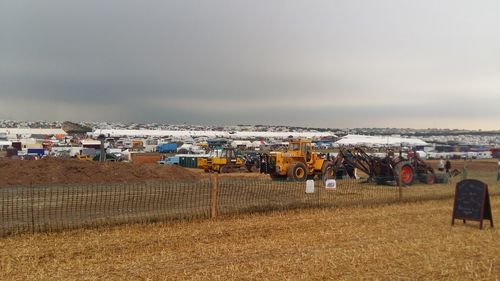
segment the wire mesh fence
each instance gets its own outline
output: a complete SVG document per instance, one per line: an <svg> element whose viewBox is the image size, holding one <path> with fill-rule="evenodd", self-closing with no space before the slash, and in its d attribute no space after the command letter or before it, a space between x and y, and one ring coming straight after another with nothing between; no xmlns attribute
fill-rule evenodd
<svg viewBox="0 0 500 281"><path fill-rule="evenodd" d="M456 178L447 183L430 185L419 184L406 187L365 183L361 180L349 179L337 180L335 189L325 188L325 183L321 181L314 182L314 192L306 193L306 182L273 181L264 179L220 177L214 175L211 179L188 183L172 182L159 182L115 184L40 185L8 187L0 188L0 236L24 233L51 232L79 228L88 228L119 224L179 220L201 219L234 214L303 208L356 206L366 206L389 203L452 198L455 190L455 185L461 178ZM490 194L500 194L499 186L494 182L490 182Z"/></svg>
<svg viewBox="0 0 500 281"><path fill-rule="evenodd" d="M39 185L0 188L0 236L21 233L47 232L86 227L91 227L129 223L164 221L179 219L185 219L204 218L209 216L210 196L211 186L210 181L202 181L194 183L177 183L161 182L134 184L72 185L51 186Z"/></svg>

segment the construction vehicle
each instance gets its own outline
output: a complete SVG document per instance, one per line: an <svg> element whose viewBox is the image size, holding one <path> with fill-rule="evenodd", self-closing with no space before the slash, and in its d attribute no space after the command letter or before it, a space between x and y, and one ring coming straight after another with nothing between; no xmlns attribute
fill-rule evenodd
<svg viewBox="0 0 500 281"><path fill-rule="evenodd" d="M198 159L198 167L202 169L206 172L229 173L227 172L237 171L241 168L245 166L245 161L240 157L236 155L236 152L233 148L227 147L220 150L216 150L214 154L206 158L202 158Z"/></svg>
<svg viewBox="0 0 500 281"><path fill-rule="evenodd" d="M132 140L132 150L142 150L140 149L144 148L144 144L142 140Z"/></svg>
<svg viewBox="0 0 500 281"><path fill-rule="evenodd" d="M307 140L293 140L289 142L288 147L285 152L279 151L274 151L267 155L262 156L260 165L263 172L270 175L272 179L286 179L296 181L304 181L308 179L311 179L317 176L324 180L329 178L333 178L333 163L324 157L320 157L318 153L313 151L311 141Z"/></svg>
<svg viewBox="0 0 500 281"><path fill-rule="evenodd" d="M258 153L254 151L249 151L251 152L247 152L245 156L245 166L248 172L252 172L255 170L260 168L260 162L259 160L260 158Z"/></svg>
<svg viewBox="0 0 500 281"><path fill-rule="evenodd" d="M78 154L74 157L79 160L91 161L93 160L91 156L87 155Z"/></svg>

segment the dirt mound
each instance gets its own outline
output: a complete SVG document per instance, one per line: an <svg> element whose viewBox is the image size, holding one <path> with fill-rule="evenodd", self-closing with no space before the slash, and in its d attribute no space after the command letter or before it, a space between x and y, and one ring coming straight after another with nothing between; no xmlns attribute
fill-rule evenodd
<svg viewBox="0 0 500 281"><path fill-rule="evenodd" d="M92 183L118 183L141 182L160 180L167 180L183 182L190 182L200 180L200 174L193 172L181 167L170 165L147 164L135 165L131 163L117 163L109 162L103 163L70 159L61 159L47 158L41 160L33 161L4 159L0 160L0 186L4 186L38 184L57 184Z"/></svg>

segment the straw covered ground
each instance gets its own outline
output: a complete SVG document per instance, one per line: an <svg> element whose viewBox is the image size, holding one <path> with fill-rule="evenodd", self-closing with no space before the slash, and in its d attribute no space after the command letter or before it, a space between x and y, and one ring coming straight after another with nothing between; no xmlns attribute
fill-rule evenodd
<svg viewBox="0 0 500 281"><path fill-rule="evenodd" d="M453 201L444 200L363 208L301 210L242 216L224 219L160 224L123 226L105 229L82 230L59 233L14 236L0 239L0 280L328 280L498 280L500 276L500 230L487 226L481 231L476 223L450 225ZM492 199L493 218L500 218L500 198L495 195Z"/></svg>

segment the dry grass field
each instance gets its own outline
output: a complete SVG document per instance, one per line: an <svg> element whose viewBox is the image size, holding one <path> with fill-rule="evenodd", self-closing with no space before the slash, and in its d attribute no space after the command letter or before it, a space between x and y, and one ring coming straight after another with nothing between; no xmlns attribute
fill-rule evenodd
<svg viewBox="0 0 500 281"><path fill-rule="evenodd" d="M59 233L27 235L0 238L0 280L329 280L500 280L500 231L496 228L479 230L476 222L451 226L452 200L443 200L363 208L352 208L303 210L231 217L223 219L159 224L122 226L108 229L81 230ZM493 218L500 218L500 198L492 197Z"/></svg>
<svg viewBox="0 0 500 281"><path fill-rule="evenodd" d="M0 280L500 280L500 231L486 223L485 229L479 231L477 222L470 222L465 225L458 221L455 227L450 226L453 201L449 199L435 201L413 202L413 198L450 198L455 184L428 186L420 184L403 189L403 200L412 202L389 205L372 204L382 197L386 199L396 194L394 187L356 186L345 189L340 182L337 192L321 192L311 200L321 203L325 200L340 208L300 209L253 214L243 214L238 211L214 220L177 221L153 224L137 224L68 231L56 233L19 235L0 238ZM496 162L489 160L466 163L469 177L483 180L489 184L491 193L500 194L500 186L496 181ZM500 218L500 196L492 196L493 219ZM280 202L298 193L305 198L302 191L291 190L280 197ZM256 202L236 199L242 207L252 206ZM373 207L352 207L352 200ZM234 181L239 178L235 175L224 175ZM464 162L455 162L454 166L464 165ZM272 198L270 193L257 193Z"/></svg>

